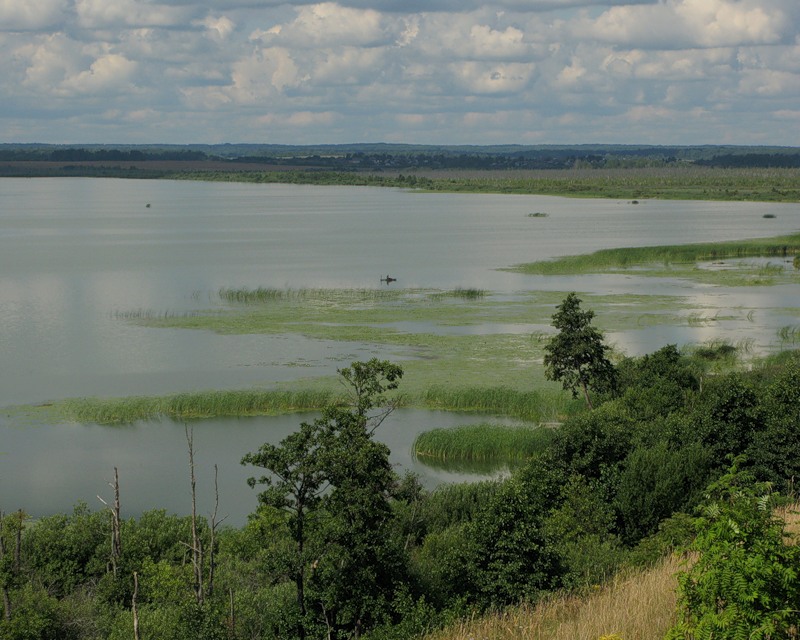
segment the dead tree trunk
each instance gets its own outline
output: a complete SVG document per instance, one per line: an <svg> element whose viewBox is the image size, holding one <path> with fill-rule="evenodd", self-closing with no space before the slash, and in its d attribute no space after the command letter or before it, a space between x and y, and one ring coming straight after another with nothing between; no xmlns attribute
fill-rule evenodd
<svg viewBox="0 0 800 640"><path fill-rule="evenodd" d="M11 621L11 603L9 586L6 578L2 585L2 594L4 610L4 617L6 621ZM4 562L7 552L3 535L4 515L1 511L0 514L0 563Z"/></svg>
<svg viewBox="0 0 800 640"><path fill-rule="evenodd" d="M185 425L185 431L187 442L189 456L190 478L192 502L191 528L192 532L192 540L191 547L194 576L194 587L197 603L202 604L204 599L203 580L203 557L202 542L198 533L197 524L196 501L196 481L194 467L193 436L193 431Z"/></svg>
<svg viewBox="0 0 800 640"><path fill-rule="evenodd" d="M134 640L139 640L139 623L137 606L138 586L138 573L134 571L133 575L134 579L134 590L132 596L132 614L133 618Z"/></svg>

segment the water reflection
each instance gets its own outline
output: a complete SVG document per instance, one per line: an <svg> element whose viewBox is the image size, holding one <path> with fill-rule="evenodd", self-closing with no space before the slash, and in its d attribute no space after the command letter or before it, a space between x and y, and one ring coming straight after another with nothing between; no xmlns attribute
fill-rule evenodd
<svg viewBox="0 0 800 640"><path fill-rule="evenodd" d="M0 416L0 503L6 511L21 508L36 516L67 510L82 500L94 508L102 507L97 495L108 501L114 466L119 469L123 512L129 515L160 507L171 513L187 513L190 507L187 445L183 423L167 420L146 421L124 426L61 424L17 424L7 416ZM261 475L264 470L240 465L241 457L266 442L277 443L298 428L301 422L313 420L317 414L296 414L272 417L234 418L193 421L187 424L193 430L199 513L211 513L214 499L214 464L219 470L220 515L227 515L230 524L242 524L257 505L257 492L246 485L247 477ZM413 457L411 446L419 432L433 428L443 428L485 421L487 416L481 415L402 409L393 413L376 432L376 438L390 446L392 463L398 472L408 469L418 474L423 485L431 489L443 483L472 480L484 473L495 474L503 472L497 469L455 468L422 464Z"/></svg>

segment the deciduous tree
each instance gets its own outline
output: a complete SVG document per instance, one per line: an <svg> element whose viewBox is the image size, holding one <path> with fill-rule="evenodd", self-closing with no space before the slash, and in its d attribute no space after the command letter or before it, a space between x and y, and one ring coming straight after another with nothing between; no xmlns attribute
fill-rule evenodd
<svg viewBox="0 0 800 640"><path fill-rule="evenodd" d="M589 390L605 390L613 388L615 383L615 368L606 355L609 347L604 343L602 333L591 324L595 312L581 309L581 301L573 291L565 298L553 316L553 326L560 331L545 345L545 374L548 379L562 382L563 388L571 391L575 398L581 390L588 407L593 408Z"/></svg>

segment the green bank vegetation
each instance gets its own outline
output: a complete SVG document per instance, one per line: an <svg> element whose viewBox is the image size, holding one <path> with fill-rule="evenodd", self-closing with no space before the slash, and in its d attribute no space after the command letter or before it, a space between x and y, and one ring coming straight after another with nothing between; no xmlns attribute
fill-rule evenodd
<svg viewBox="0 0 800 640"><path fill-rule="evenodd" d="M800 353L787 352L745 368L709 375L694 356L668 345L652 354L617 362L615 389L595 396L595 408L565 419L504 479L425 490L412 475L397 477L388 462L388 449L371 438L374 426L392 407L404 370L385 361L356 362L341 372L345 393L279 444L265 444L242 460L254 468L254 511L244 527L221 527L218 515L178 517L157 511L124 520L115 506L94 512L81 505L72 513L31 520L23 511L3 514L0 524L0 589L3 599L0 636L14 640L31 638L110 639L157 637L166 640L337 639L395 640L425 636L438 639L538 637L684 638L707 630L725 640L770 628L761 637L790 638L800 622L798 554L782 518L772 517L799 472ZM674 552L693 559L675 579ZM213 472L191 466L187 472L187 488L197 474Z"/></svg>

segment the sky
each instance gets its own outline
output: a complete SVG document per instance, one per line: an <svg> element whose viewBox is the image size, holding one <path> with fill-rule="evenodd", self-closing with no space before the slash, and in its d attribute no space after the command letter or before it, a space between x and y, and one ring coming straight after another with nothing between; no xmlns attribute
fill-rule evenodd
<svg viewBox="0 0 800 640"><path fill-rule="evenodd" d="M427 144L723 144L800 146L800 0L498 0L490 4L477 0L343 0L332 2L253 0L0 0L0 142L177 144L234 142L296 144L379 142Z"/></svg>

